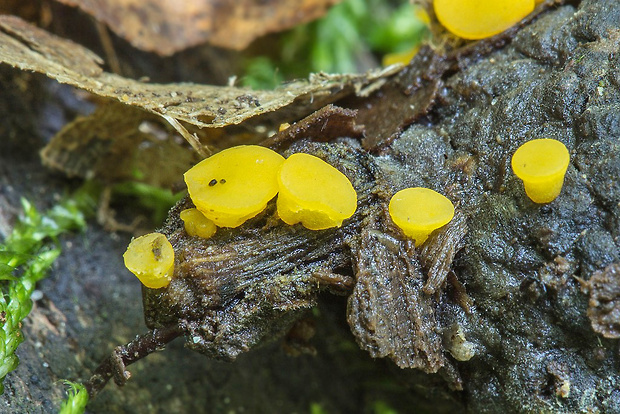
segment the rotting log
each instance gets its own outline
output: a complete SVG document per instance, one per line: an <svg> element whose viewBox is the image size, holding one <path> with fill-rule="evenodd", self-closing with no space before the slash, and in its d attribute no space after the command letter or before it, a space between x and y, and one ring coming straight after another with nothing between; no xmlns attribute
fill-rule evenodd
<svg viewBox="0 0 620 414"><path fill-rule="evenodd" d="M294 260L307 259L297 247L302 241L321 248L314 261L299 261L311 270L350 272L360 281L349 301L349 320L359 345L374 356L392 358L397 365L417 367L399 369L380 359L376 364L391 369L395 377L411 386L406 397L472 412L620 411L617 344L614 315L620 245L620 57L620 4L612 0L574 2L550 11L517 32L511 40L485 53L475 53L436 75L431 104L411 119L409 128L376 141L370 132L358 147L346 140L338 144L292 140L289 150L319 153L344 169L357 165L365 168L349 170L364 195L359 216L340 230L319 235L302 231L285 238L286 230L273 231L267 245L275 249L269 260L281 260L277 253L294 252ZM445 276L427 275L437 261L422 260L389 224L383 208L393 193L406 186L423 186L440 190L455 200L466 220L467 233L450 242L459 247ZM544 136L564 141L572 155L563 193L552 203L541 207L531 202L510 170L510 155L524 141ZM387 326L383 337L369 336L368 315L385 321L404 308L412 319L397 315L402 324ZM345 304L338 300L321 308L331 316L317 320L339 327L340 334L347 338L346 326L329 318L345 320ZM153 327L177 318L179 312L156 314L152 294L146 293L146 321ZM261 228L267 218L258 216L256 223L236 240L266 244ZM323 406L345 411L353 406L328 392L318 397ZM201 352L224 357L229 349L210 347L204 335L195 343ZM395 308L381 306L387 288L401 296ZM218 381L231 384L213 373L207 374L210 397L217 395ZM423 54L399 79L414 79L419 67L428 56ZM179 231L174 209L165 230L172 236ZM326 345L313 361L328 361L333 356ZM299 274L279 272L305 284L313 274ZM160 374L175 366L162 354ZM597 311L602 299L608 307L603 324ZM150 395L156 392L151 382L138 390ZM223 233L211 243L222 243L235 235ZM314 304L315 295L300 303L302 308ZM348 367L337 364L338 369L355 372L355 363ZM217 316L202 314L195 317L217 321ZM398 341L411 339L416 336L410 348ZM313 394L310 385L295 392ZM236 302L253 297L234 294ZM354 355L367 365L363 352ZM337 254L322 251L332 245ZM434 290L424 289L430 279ZM247 362L252 353L239 357ZM264 348L253 354L265 356ZM257 411L269 405L254 405ZM406 332L401 339L394 333Z"/></svg>

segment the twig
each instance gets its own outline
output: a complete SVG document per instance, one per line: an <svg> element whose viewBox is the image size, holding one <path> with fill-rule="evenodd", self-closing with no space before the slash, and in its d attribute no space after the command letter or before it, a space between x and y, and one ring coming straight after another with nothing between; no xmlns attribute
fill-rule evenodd
<svg viewBox="0 0 620 414"><path fill-rule="evenodd" d="M95 371L89 380L84 384L91 399L95 397L105 386L110 379L114 378L116 385L123 386L130 377L130 372L126 370L127 366L139 360L156 351L161 350L170 342L182 334L182 330L176 324L162 329L155 329L143 335L137 337L132 341L125 345L116 347L109 357L104 360Z"/></svg>

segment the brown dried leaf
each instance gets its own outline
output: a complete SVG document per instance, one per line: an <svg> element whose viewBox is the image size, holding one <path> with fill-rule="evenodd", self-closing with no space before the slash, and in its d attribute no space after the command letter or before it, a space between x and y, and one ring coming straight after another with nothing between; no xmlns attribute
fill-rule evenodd
<svg viewBox="0 0 620 414"><path fill-rule="evenodd" d="M161 118L138 109L112 102L98 108L92 115L78 118L63 128L41 152L42 160L47 166L61 170L69 176L75 176L83 178L96 178L108 184L125 181L137 181L164 188L171 188L185 171L200 160L200 156L193 152L168 124Z"/></svg>
<svg viewBox="0 0 620 414"><path fill-rule="evenodd" d="M391 67L362 74L342 75L314 74L307 80L293 82L271 91L255 91L245 88L212 86L187 83L153 84L137 81L102 71L99 66L101 60L90 51L72 42L61 39L12 16L0 16L0 60L20 69L39 72L62 83L73 85L97 95L116 99L125 104L135 106L166 118L185 138L192 138L181 123L185 123L201 128L217 128L244 123L246 127L262 125L263 132L282 123L299 119L324 106L345 96L353 94L364 94L384 83L385 79L398 71L399 67ZM207 155L196 142L189 141L202 155Z"/></svg>
<svg viewBox="0 0 620 414"><path fill-rule="evenodd" d="M198 0L189 2L181 1L157 0L57 0L63 3L80 8L106 24L116 33L138 48L166 56L193 46L207 42L215 46L238 50L242 50L258 37L268 33L280 31L315 19L323 15L329 7L339 2L339 0L298 0L294 2L287 0Z"/></svg>

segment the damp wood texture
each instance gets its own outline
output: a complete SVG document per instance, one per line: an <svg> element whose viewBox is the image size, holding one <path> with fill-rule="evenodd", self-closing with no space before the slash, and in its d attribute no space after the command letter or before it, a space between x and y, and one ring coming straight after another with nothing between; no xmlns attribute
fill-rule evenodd
<svg viewBox="0 0 620 414"><path fill-rule="evenodd" d="M136 342L112 354L121 362L98 373L123 383L126 369L133 374L123 389L110 384L92 403L92 411L172 409L180 404L192 411L209 404L218 413L237 406L250 411L302 411L316 403L329 411L360 412L364 407L341 397L351 392L385 402L404 412L414 405L442 412L619 412L620 408L617 341L620 323L617 313L620 248L620 30L620 5L616 0L549 3L534 17L501 34L444 54L426 49L407 67L366 96L353 93L318 112L290 120L291 126L265 141L284 157L301 152L320 157L348 177L357 193L358 209L341 227L317 231L279 221L275 199L261 212L237 228L221 228L209 239L187 236L179 213L194 206L188 197L176 204L161 229L175 250L175 273L166 289L143 289L144 316L151 333L143 336L152 351L177 336L167 349L131 366ZM103 270L84 262L77 267L66 258L41 288L45 293L24 333L43 344L23 348L21 369L8 377L1 407L43 412L54 404L47 390L57 376L86 379L113 348L148 330L141 323L138 286L127 282L121 266L105 268L115 289L101 281ZM526 140L551 138L564 142L571 156L560 195L544 206L531 201L510 165L512 155ZM391 222L387 207L392 194L409 187L426 187L443 194L455 204L455 218L418 248ZM84 238L102 241L93 252L74 246L76 257L92 254L104 263L125 250L92 229ZM19 164L4 174L3 188L25 189ZM20 140L1 140L2 167L17 157ZM34 174L28 184L45 188L45 175ZM14 91L9 97L25 106L33 103ZM281 341L302 356L284 357ZM395 385L396 396L380 387L384 380ZM20 72L3 68L3 83ZM75 302L63 298L68 290L83 300ZM10 201L16 197L8 189L0 195ZM97 304L109 300L116 308ZM40 342L52 329L48 343Z"/></svg>

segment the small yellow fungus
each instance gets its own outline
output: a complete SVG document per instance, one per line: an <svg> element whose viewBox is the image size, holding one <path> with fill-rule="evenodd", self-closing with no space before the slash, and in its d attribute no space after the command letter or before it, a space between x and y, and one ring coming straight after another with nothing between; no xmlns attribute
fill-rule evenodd
<svg viewBox="0 0 620 414"><path fill-rule="evenodd" d="M147 288L158 289L166 286L170 283L174 270L174 251L172 246L164 234L158 233L150 233L132 240L123 256L125 265Z"/></svg>
<svg viewBox="0 0 620 414"><path fill-rule="evenodd" d="M263 210L267 204L278 192L277 173L284 160L282 156L270 149L254 145L232 147L220 152L202 161L186 172L184 176L191 199L198 210L220 227L237 227L247 220L255 216Z"/></svg>
<svg viewBox="0 0 620 414"><path fill-rule="evenodd" d="M419 46L417 46L405 51L386 54L383 58L382 61L383 66L388 66L396 64L400 64L407 65L413 58L416 55L420 48Z"/></svg>
<svg viewBox="0 0 620 414"><path fill-rule="evenodd" d="M389 204L389 213L394 223L409 237L415 240L415 245L419 246L424 243L430 234L435 230L445 225L451 221L454 215L454 207L451 201L444 196L430 189L418 187L414 188L407 188L396 193L392 198Z"/></svg>
<svg viewBox="0 0 620 414"><path fill-rule="evenodd" d="M207 239L211 237L215 234L217 228L215 224L201 213L197 208L192 208L181 211L180 216L184 223L184 227L188 235Z"/></svg>
<svg viewBox="0 0 620 414"><path fill-rule="evenodd" d="M533 11L535 6L535 0L434 0L434 10L439 21L447 30L460 37L467 39L481 39L495 35L509 28Z"/></svg>
<svg viewBox="0 0 620 414"><path fill-rule="evenodd" d="M541 204L552 202L560 194L563 184L570 157L568 150L562 142L552 139L536 139L527 142L520 146L512 157L512 168L516 176L523 181L526 193L533 202Z"/></svg>
<svg viewBox="0 0 620 414"><path fill-rule="evenodd" d="M347 177L335 168L319 158L305 153L298 153L292 155L283 163L278 175L279 194L277 202L278 214L283 221L290 225L300 223L307 228L313 230L319 230L341 226L343 221L353 215L357 206L357 195L351 183Z"/></svg>

